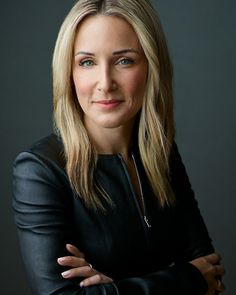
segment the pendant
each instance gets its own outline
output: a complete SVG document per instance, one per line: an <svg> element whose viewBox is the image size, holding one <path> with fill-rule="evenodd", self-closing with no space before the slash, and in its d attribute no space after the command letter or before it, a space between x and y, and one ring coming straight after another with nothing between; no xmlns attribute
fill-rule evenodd
<svg viewBox="0 0 236 295"><path fill-rule="evenodd" d="M144 220L148 228L151 228L152 227L151 224L150 224L148 219L147 216L144 216Z"/></svg>

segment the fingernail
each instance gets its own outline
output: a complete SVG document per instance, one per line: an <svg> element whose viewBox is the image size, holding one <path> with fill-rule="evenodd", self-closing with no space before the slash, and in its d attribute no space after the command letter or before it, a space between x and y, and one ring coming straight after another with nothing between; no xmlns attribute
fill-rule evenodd
<svg viewBox="0 0 236 295"><path fill-rule="evenodd" d="M60 274L64 277L68 277L70 275L70 271L66 271Z"/></svg>
<svg viewBox="0 0 236 295"><path fill-rule="evenodd" d="M80 287L83 287L84 286L84 282L82 282L84 281L80 282Z"/></svg>
<svg viewBox="0 0 236 295"><path fill-rule="evenodd" d="M58 262L61 263L65 261L66 259L64 257L60 257L59 259L58 257Z"/></svg>
<svg viewBox="0 0 236 295"><path fill-rule="evenodd" d="M71 244L66 244L67 247L71 248L75 247Z"/></svg>

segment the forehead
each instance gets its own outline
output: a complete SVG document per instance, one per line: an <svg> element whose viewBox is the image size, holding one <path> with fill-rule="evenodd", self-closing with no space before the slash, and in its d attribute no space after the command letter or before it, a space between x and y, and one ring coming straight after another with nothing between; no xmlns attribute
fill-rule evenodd
<svg viewBox="0 0 236 295"><path fill-rule="evenodd" d="M125 20L120 17L114 16L98 15L86 17L79 25L76 33L75 44L75 48L81 48L85 46L98 48L101 47L107 48L119 46L120 47L140 48L140 44L136 33L131 25Z"/></svg>

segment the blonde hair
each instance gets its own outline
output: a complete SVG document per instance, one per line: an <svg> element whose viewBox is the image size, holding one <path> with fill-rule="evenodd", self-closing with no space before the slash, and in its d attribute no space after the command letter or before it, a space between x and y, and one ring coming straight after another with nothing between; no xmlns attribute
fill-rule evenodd
<svg viewBox="0 0 236 295"><path fill-rule="evenodd" d="M74 43L77 30L79 23L88 16L99 14L110 16L118 16L130 23L136 33L148 61L148 75L145 95L138 126L138 144L142 162L153 190L161 206L170 205L174 203L174 195L168 179L169 169L169 157L174 135L172 88L172 67L164 34L159 19L151 5L147 0L78 0L65 19L59 32L53 56L53 79L54 113L55 126L63 141L66 160L66 169L72 187L83 200L88 208L104 210L104 200L112 205L111 200L95 178L95 172L97 156L90 142L82 120L82 112L76 96L72 76L72 70Z"/></svg>

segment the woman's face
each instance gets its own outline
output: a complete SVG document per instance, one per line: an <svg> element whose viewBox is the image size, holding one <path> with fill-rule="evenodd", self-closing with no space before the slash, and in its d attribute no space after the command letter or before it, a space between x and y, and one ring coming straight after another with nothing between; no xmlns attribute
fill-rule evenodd
<svg viewBox="0 0 236 295"><path fill-rule="evenodd" d="M86 18L80 25L76 36L74 48L73 79L79 103L84 113L84 122L87 129L95 127L108 128L114 128L122 126L131 126L136 115L142 106L147 76L147 61L136 34L130 25L124 20L118 17L98 15Z"/></svg>

